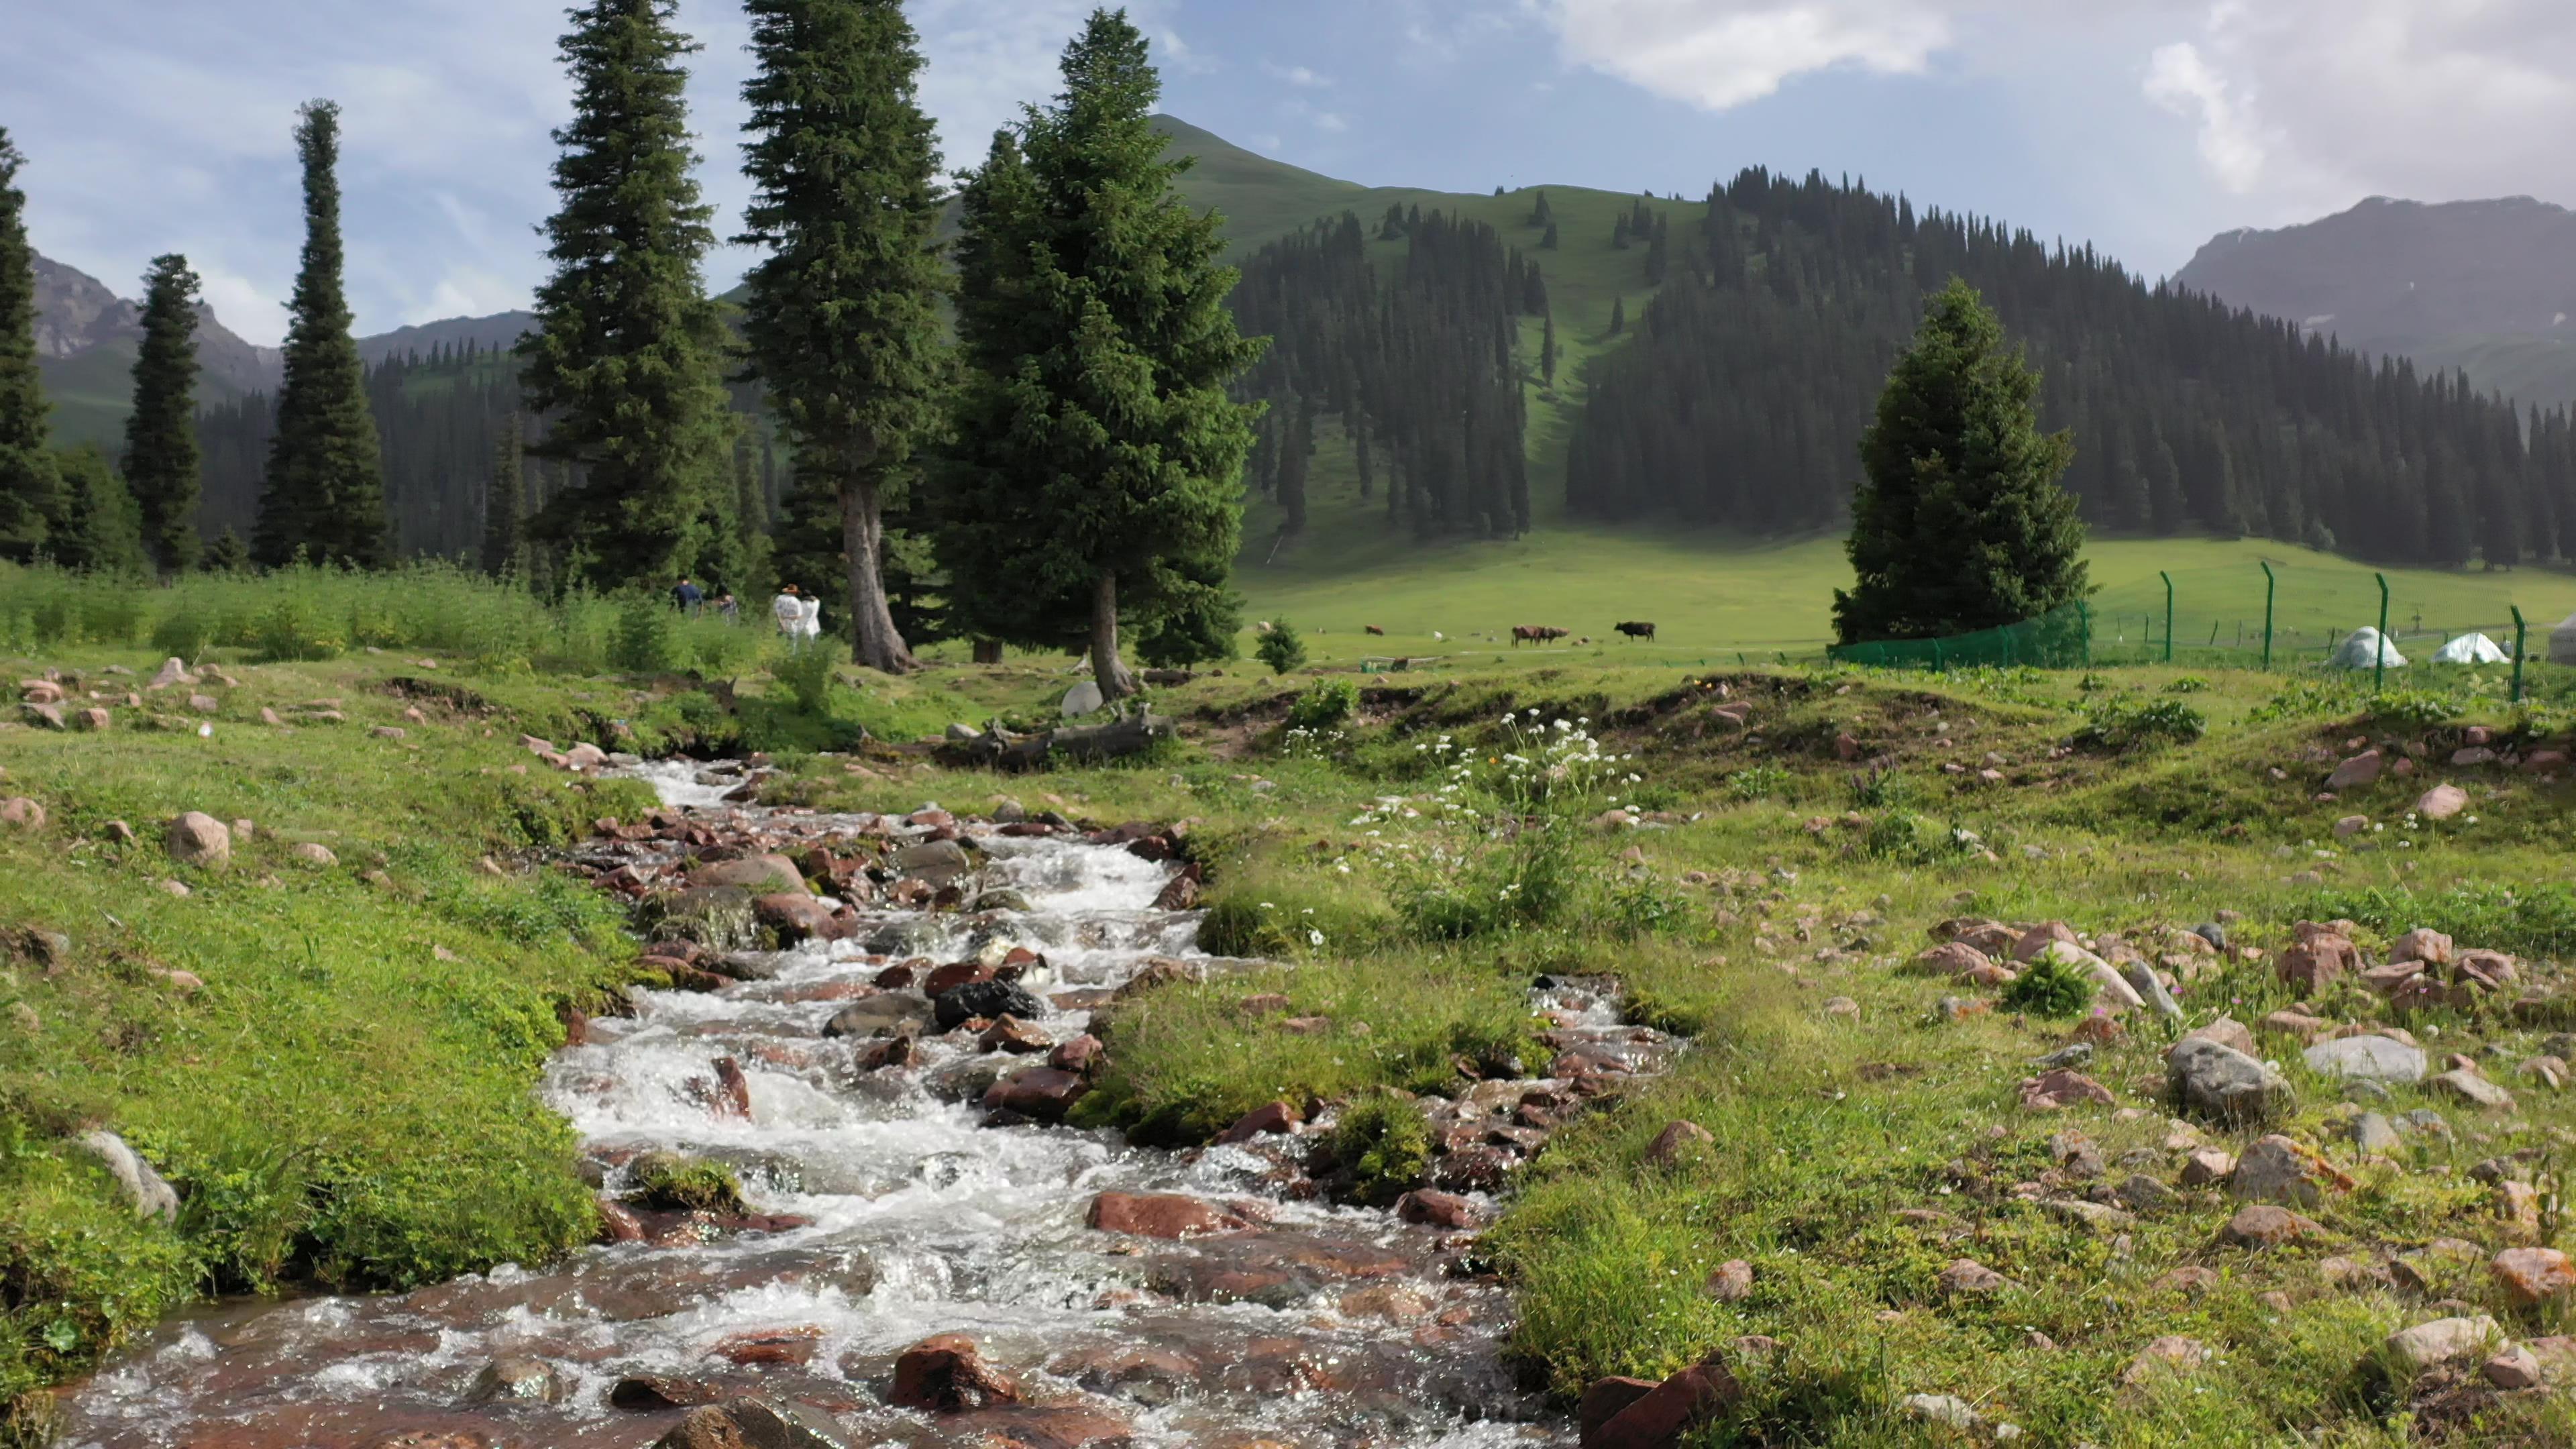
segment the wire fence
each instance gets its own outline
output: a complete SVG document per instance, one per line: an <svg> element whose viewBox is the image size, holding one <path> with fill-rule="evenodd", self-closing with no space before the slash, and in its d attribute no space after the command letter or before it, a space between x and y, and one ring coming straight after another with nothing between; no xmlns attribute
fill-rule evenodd
<svg viewBox="0 0 2576 1449"><path fill-rule="evenodd" d="M2037 667L2048 668L2157 664L2269 669L2324 665L2372 671L2451 664L2512 668L2518 698L2523 663L2547 658L2551 625L2484 590L2450 590L2344 572L2314 577L2267 565L2168 572L2142 584L2112 589L2022 623L1939 638L1879 641L1833 647L1830 656L1848 663L1899 668Z"/></svg>

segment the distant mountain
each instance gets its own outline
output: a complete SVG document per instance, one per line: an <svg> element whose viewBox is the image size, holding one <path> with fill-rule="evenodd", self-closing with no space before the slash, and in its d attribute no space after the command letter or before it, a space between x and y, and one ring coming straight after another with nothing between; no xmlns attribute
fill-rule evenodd
<svg viewBox="0 0 2576 1449"><path fill-rule="evenodd" d="M2432 205L2375 196L2342 213L2292 228L2232 231L2211 239L2173 279L2177 284L2265 314L2282 316L2364 351L2406 356L2433 368L2464 368L2477 386L2546 406L2576 400L2576 212L2525 197Z"/></svg>
<svg viewBox="0 0 2576 1449"><path fill-rule="evenodd" d="M34 258L37 309L36 338L40 359L71 359L96 348L124 345L130 355L141 334L139 304L120 298L99 280L37 254ZM248 343L224 327L207 305L200 303L198 336L201 365L209 377L235 393L274 386L281 366L280 352Z"/></svg>
<svg viewBox="0 0 2576 1449"><path fill-rule="evenodd" d="M446 319L399 328L391 332L357 339L361 358L370 364L408 353L428 354L434 347L458 348L470 343L485 351L508 350L537 320L532 312L515 310L484 317Z"/></svg>

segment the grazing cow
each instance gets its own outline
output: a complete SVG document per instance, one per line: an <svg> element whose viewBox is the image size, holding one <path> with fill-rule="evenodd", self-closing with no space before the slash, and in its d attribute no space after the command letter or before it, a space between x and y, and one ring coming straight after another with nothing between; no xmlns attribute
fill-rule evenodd
<svg viewBox="0 0 2576 1449"><path fill-rule="evenodd" d="M1372 624L1363 626L1367 635L1383 637L1386 632L1383 628Z"/></svg>
<svg viewBox="0 0 2576 1449"><path fill-rule="evenodd" d="M1568 637L1570 631L1562 628L1521 625L1512 628L1514 648L1524 641L1533 642L1543 647L1547 642Z"/></svg>
<svg viewBox="0 0 2576 1449"><path fill-rule="evenodd" d="M1633 640L1638 639L1653 640L1656 633L1656 625L1650 621L1623 621L1614 626L1617 631Z"/></svg>

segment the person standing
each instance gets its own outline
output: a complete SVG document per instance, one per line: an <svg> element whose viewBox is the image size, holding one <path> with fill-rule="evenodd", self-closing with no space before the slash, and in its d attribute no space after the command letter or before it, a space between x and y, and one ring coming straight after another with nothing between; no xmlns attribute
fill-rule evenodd
<svg viewBox="0 0 2576 1449"><path fill-rule="evenodd" d="M727 590L720 594L715 603L716 612L723 623L729 626L739 625L740 619L740 606L738 600Z"/></svg>
<svg viewBox="0 0 2576 1449"><path fill-rule="evenodd" d="M801 652L803 641L804 602L797 585L790 583L782 586L772 605L772 612L779 631L788 641L791 653Z"/></svg>
<svg viewBox="0 0 2576 1449"><path fill-rule="evenodd" d="M822 605L820 595L809 595L804 598L800 628L801 636L807 641L819 644L821 629L819 618Z"/></svg>
<svg viewBox="0 0 2576 1449"><path fill-rule="evenodd" d="M689 577L681 577L671 591L675 603L687 617L697 617L704 603L704 593Z"/></svg>

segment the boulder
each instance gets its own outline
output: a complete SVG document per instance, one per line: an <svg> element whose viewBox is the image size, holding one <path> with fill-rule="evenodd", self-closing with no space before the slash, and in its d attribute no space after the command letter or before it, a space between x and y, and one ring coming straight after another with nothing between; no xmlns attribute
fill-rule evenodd
<svg viewBox="0 0 2576 1449"><path fill-rule="evenodd" d="M2274 963L2277 976L2303 996L2312 994L2339 979L2363 969L2359 953L2350 940L2334 930L2303 922L2295 930L2295 940Z"/></svg>
<svg viewBox="0 0 2576 1449"><path fill-rule="evenodd" d="M2514 1098L2505 1088L2468 1069L2456 1069L2433 1077L2429 1084L2434 1090L2444 1093L2462 1102L2487 1110L2510 1110L2514 1105Z"/></svg>
<svg viewBox="0 0 2576 1449"><path fill-rule="evenodd" d="M2058 1069L2022 1081L2019 1092L2021 1105L2026 1110L2043 1111L2058 1110L2089 1102L2105 1106L2116 1105L2116 1099L2109 1090L2091 1078L2071 1070Z"/></svg>
<svg viewBox="0 0 2576 1449"><path fill-rule="evenodd" d="M2318 1043L2306 1049L2302 1057L2308 1069L2321 1075L2348 1080L2360 1080L2391 1084L2410 1084L2423 1080L2428 1067L2424 1051L2381 1035L2371 1034L2340 1038Z"/></svg>
<svg viewBox="0 0 2576 1449"><path fill-rule="evenodd" d="M78 711L70 717L73 728L88 732L96 732L109 728L112 722L111 714L106 708L90 707Z"/></svg>
<svg viewBox="0 0 2576 1449"><path fill-rule="evenodd" d="M1990 968L1993 964L1985 953L1962 942L1952 941L1930 948L1914 957L1907 968L1913 972L1955 980L1967 976L1970 972Z"/></svg>
<svg viewBox="0 0 2576 1449"><path fill-rule="evenodd" d="M1751 1264L1744 1260L1736 1259L1723 1263L1711 1273L1705 1285L1708 1294L1719 1301L1731 1303L1742 1301L1750 1296L1754 1287L1754 1271Z"/></svg>
<svg viewBox="0 0 2576 1449"><path fill-rule="evenodd" d="M2397 1331L2386 1338L2385 1347L2391 1368L2410 1378L2434 1367L2485 1358L2502 1339L2495 1320L2484 1315L2438 1319Z"/></svg>
<svg viewBox="0 0 2576 1449"><path fill-rule="evenodd" d="M522 1354L508 1354L495 1358L481 1370L467 1391L466 1402L477 1405L499 1402L553 1403L563 1398L566 1392L565 1382L545 1360Z"/></svg>
<svg viewBox="0 0 2576 1449"><path fill-rule="evenodd" d="M1471 1229L1481 1221L1481 1215L1470 1200L1457 1194L1431 1189L1409 1191L1397 1200L1394 1210L1399 1219L1412 1224L1456 1230Z"/></svg>
<svg viewBox="0 0 2576 1449"><path fill-rule="evenodd" d="M745 888L755 893L796 892L805 890L805 878L792 860L781 854L759 854L732 860L699 863L688 871L689 884L696 887L725 886Z"/></svg>
<svg viewBox="0 0 2576 1449"><path fill-rule="evenodd" d="M879 995L856 1002L835 1012L825 1024L822 1034L825 1038L870 1037L892 1034L909 1027L916 1027L930 1016L930 1004L906 995Z"/></svg>
<svg viewBox="0 0 2576 1449"><path fill-rule="evenodd" d="M2462 813L2470 803L2468 795L2459 787L2446 783L2425 792L2419 798L2415 807L2416 813L2426 819L2438 821L2451 819Z"/></svg>
<svg viewBox="0 0 2576 1449"><path fill-rule="evenodd" d="M2508 1299L2517 1307L2534 1307L2568 1297L2571 1289L2576 1289L2576 1266L2563 1251L2537 1247L2516 1247L2497 1253L2490 1264L2491 1274Z"/></svg>
<svg viewBox="0 0 2576 1449"><path fill-rule="evenodd" d="M175 1222L179 1205L176 1190L117 1134L103 1130L93 1130L80 1139L82 1146L102 1161L139 1217L158 1219L166 1224Z"/></svg>
<svg viewBox="0 0 2576 1449"><path fill-rule="evenodd" d="M651 1449L854 1449L870 1439L853 1433L821 1411L793 1398L762 1396L697 1407L653 1445ZM471 1442L486 1443L478 1434Z"/></svg>
<svg viewBox="0 0 2576 1449"><path fill-rule="evenodd" d="M893 853L891 863L904 877L923 880L935 887L946 886L972 870L972 863L963 846L954 840L933 840L906 846Z"/></svg>
<svg viewBox="0 0 2576 1449"><path fill-rule="evenodd" d="M202 868L220 868L229 862L232 843L230 831L223 823L204 813L191 811L170 820L165 833L165 847L170 857L179 864Z"/></svg>
<svg viewBox="0 0 2576 1449"><path fill-rule="evenodd" d="M933 1017L939 1031L950 1031L972 1019L996 1020L1007 1015L1027 1022L1046 1015L1046 1005L1015 983L997 980L981 980L955 987L937 996L933 1004Z"/></svg>
<svg viewBox="0 0 2576 1449"><path fill-rule="evenodd" d="M977 1045L981 1051L1027 1055L1048 1052L1055 1043L1045 1033L1020 1021L1017 1017L1006 1013L997 1019L977 1037Z"/></svg>
<svg viewBox="0 0 2576 1449"><path fill-rule="evenodd" d="M1937 1275L1936 1284L1941 1293L1951 1296L1983 1296L2000 1292L2015 1286L2000 1273L1970 1259L1962 1258L1953 1261Z"/></svg>
<svg viewBox="0 0 2576 1449"><path fill-rule="evenodd" d="M1213 1140L1219 1145L1237 1145L1266 1134L1294 1134L1301 1120L1297 1110L1287 1102L1275 1102L1250 1111ZM1050 1065L1057 1065L1051 1058Z"/></svg>
<svg viewBox="0 0 2576 1449"><path fill-rule="evenodd" d="M2144 999L2120 971L2098 956L2068 941L2052 940L2036 953L2032 960L2046 960L2074 968L2094 980L2102 997L2123 1007L2138 1008L2145 1004Z"/></svg>
<svg viewBox="0 0 2576 1449"><path fill-rule="evenodd" d="M1684 1160L1694 1149L1712 1146L1715 1141L1714 1135L1695 1123L1684 1120L1673 1120L1661 1130L1646 1150L1645 1162L1657 1167L1670 1167Z"/></svg>
<svg viewBox="0 0 2576 1449"><path fill-rule="evenodd" d="M29 830L41 829L46 823L47 815L42 805L27 796L0 798L0 827Z"/></svg>
<svg viewBox="0 0 2576 1449"><path fill-rule="evenodd" d="M975 1341L963 1335L945 1334L926 1339L909 1347L898 1357L888 1401L893 1407L934 1412L953 1412L1018 1402L1020 1395L1017 1385L985 1362Z"/></svg>
<svg viewBox="0 0 2576 1449"><path fill-rule="evenodd" d="M754 920L774 931L782 944L789 945L812 939L833 939L843 933L843 924L826 903L802 889L800 880L798 889L757 896L751 903Z"/></svg>
<svg viewBox="0 0 2576 1449"><path fill-rule="evenodd" d="M1666 1449L1692 1430L1728 1412L1743 1398L1742 1388L1718 1354L1713 1353L1700 1362L1680 1370L1626 1404L1582 1439L1582 1449Z"/></svg>
<svg viewBox="0 0 2576 1449"><path fill-rule="evenodd" d="M155 690L173 687L188 679L189 675L187 667L181 659L167 658L146 687Z"/></svg>
<svg viewBox="0 0 2576 1449"><path fill-rule="evenodd" d="M607 754L597 746L587 743L577 743L562 751L566 769L577 771L587 771L594 770L607 763Z"/></svg>
<svg viewBox="0 0 2576 1449"><path fill-rule="evenodd" d="M2252 1204L2238 1210L2222 1230L2220 1239L2232 1245L2251 1249L2274 1247L2304 1238L2322 1236L2325 1231L2321 1224L2280 1206L2269 1204Z"/></svg>
<svg viewBox="0 0 2576 1449"><path fill-rule="evenodd" d="M2232 1123L2258 1123L2268 1121L2290 1108L2293 1096L2289 1085L2279 1074L2249 1054L2208 1039L2187 1038L2176 1043L2167 1056L2167 1086L2183 1110L2207 1119Z"/></svg>
<svg viewBox="0 0 2576 1449"><path fill-rule="evenodd" d="M2384 760L2381 752L2375 748L2364 751L2341 762L2326 780L2323 789L2332 792L2339 792L2375 783L2383 774Z"/></svg>
<svg viewBox="0 0 2576 1449"><path fill-rule="evenodd" d="M2419 962L2436 967L2448 965L2454 958L2454 944L2451 937L2428 928L2419 927L2405 933L2390 946L2389 959L2393 962Z"/></svg>
<svg viewBox="0 0 2576 1449"><path fill-rule="evenodd" d="M2222 1016L2213 1022L2184 1034L2182 1041L2202 1040L2215 1042L2250 1058L2259 1058L2258 1047L2249 1029L2229 1016Z"/></svg>
<svg viewBox="0 0 2576 1449"><path fill-rule="evenodd" d="M2241 1200L2312 1206L2320 1199L2322 1184L2343 1180L2316 1152L2283 1135L2275 1134L2260 1138L2241 1155L2227 1183L2230 1195Z"/></svg>
<svg viewBox="0 0 2576 1449"><path fill-rule="evenodd" d="M1038 1121L1061 1121L1074 1102L1088 1091L1088 1082L1081 1076L1049 1067L1031 1067L996 1083L983 1096L983 1106L989 1111L1007 1111Z"/></svg>
<svg viewBox="0 0 2576 1449"><path fill-rule="evenodd" d="M1087 1225L1096 1230L1163 1239L1180 1239L1241 1231L1253 1226L1246 1218L1196 1198L1178 1194L1136 1194L1106 1191L1094 1197L1087 1214Z"/></svg>

